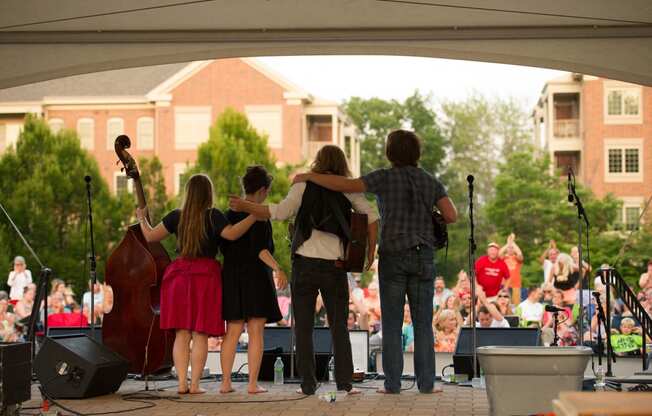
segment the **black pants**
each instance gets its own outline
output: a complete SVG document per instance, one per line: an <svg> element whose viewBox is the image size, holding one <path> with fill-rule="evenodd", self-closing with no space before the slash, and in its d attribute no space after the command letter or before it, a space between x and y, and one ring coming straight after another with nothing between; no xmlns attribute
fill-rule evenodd
<svg viewBox="0 0 652 416"><path fill-rule="evenodd" d="M316 300L319 291L320 291L326 308L330 331L332 336L335 361L335 377L338 390L349 391L352 387L351 383L353 370L351 346L347 326L349 295L347 275L345 271L336 267L333 261L294 256L292 267L292 298L295 322L297 361L298 372L302 380L301 389L306 394L312 394L316 391L315 361L313 341L313 330Z"/></svg>

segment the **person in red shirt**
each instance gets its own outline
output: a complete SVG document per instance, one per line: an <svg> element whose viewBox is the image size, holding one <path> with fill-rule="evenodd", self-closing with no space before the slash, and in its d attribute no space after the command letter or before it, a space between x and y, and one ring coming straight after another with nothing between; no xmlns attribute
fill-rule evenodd
<svg viewBox="0 0 652 416"><path fill-rule="evenodd" d="M503 285L504 281L510 278L509 270L505 262L499 258L499 254L500 246L494 242L490 242L487 249L487 254L478 258L475 264L476 283L481 286L489 301L492 301L496 296Z"/></svg>

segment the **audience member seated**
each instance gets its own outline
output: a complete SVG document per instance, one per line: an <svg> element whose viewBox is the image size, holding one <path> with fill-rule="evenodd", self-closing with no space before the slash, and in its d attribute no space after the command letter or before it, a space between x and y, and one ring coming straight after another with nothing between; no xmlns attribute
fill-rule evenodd
<svg viewBox="0 0 652 416"><path fill-rule="evenodd" d="M549 305L553 304L553 295L556 290L552 284L550 283L544 283L542 286L542 303L545 305ZM563 301L563 297L562 295L562 299Z"/></svg>
<svg viewBox="0 0 652 416"><path fill-rule="evenodd" d="M571 325L575 324L574 323L572 309L568 306L564 304L563 299L563 293L559 290L554 290L552 297L552 305L565 310L559 313L558 318L559 322L566 321ZM551 312L545 311L543 315L542 322L544 328L552 328L554 324L553 313Z"/></svg>
<svg viewBox="0 0 652 416"><path fill-rule="evenodd" d="M517 306L516 313L520 319L520 326L525 327L535 326L540 327L542 322L544 311L544 305L539 302L540 296L540 292L538 287L533 286L528 288L528 297Z"/></svg>
<svg viewBox="0 0 652 416"><path fill-rule="evenodd" d="M486 328L490 327L493 328L509 328L510 326L508 322L498 310L495 304L489 301L483 290L478 290L478 298L477 315L478 321L476 321L476 326Z"/></svg>
<svg viewBox="0 0 652 416"><path fill-rule="evenodd" d="M16 306L14 307L14 311L18 320L21 320L30 316L32 312L34 305L34 300L36 291L36 287L33 283L25 286L23 296L21 300L17 302Z"/></svg>
<svg viewBox="0 0 652 416"><path fill-rule="evenodd" d="M620 332L616 329L612 329L611 339L611 343L614 353L619 356L634 355L641 355L643 339L641 327L637 327L635 321L631 318L624 318L620 324Z"/></svg>
<svg viewBox="0 0 652 416"><path fill-rule="evenodd" d="M411 319L411 315L408 303L404 304L404 316L402 329L402 333L403 351L414 352L414 328Z"/></svg>
<svg viewBox="0 0 652 416"><path fill-rule="evenodd" d="M434 283L433 309L435 311L439 309L443 304L445 299L452 294L451 290L446 288L445 283L443 276L437 276Z"/></svg>
<svg viewBox="0 0 652 416"><path fill-rule="evenodd" d="M464 319L460 313L461 307L461 302L459 296L452 293L445 299L443 307L439 309L435 312L433 318L433 322L437 321L441 313L446 310L450 310L454 313L460 327L464 324Z"/></svg>
<svg viewBox="0 0 652 416"><path fill-rule="evenodd" d="M440 313L436 322L435 323L435 352L454 352L460 328L460 324L454 311L450 309L445 309Z"/></svg>
<svg viewBox="0 0 652 416"><path fill-rule="evenodd" d="M471 313L472 301L470 292L461 292L459 296L461 305L460 309L460 313L463 318L466 322Z"/></svg>
<svg viewBox="0 0 652 416"><path fill-rule="evenodd" d="M55 293L48 297L48 315L58 314L69 313L71 312L64 304L64 297L59 293Z"/></svg>
<svg viewBox="0 0 652 416"><path fill-rule="evenodd" d="M515 309L511 303L511 298L509 292L505 289L501 289L498 293L496 300L496 305L501 315L505 316L514 315L515 313Z"/></svg>
<svg viewBox="0 0 652 416"><path fill-rule="evenodd" d="M367 312L369 316L369 328L372 333L378 332L380 330L381 318L381 313L379 293L379 287L377 281L372 281L368 287L368 297L365 298L364 304L366 308Z"/></svg>
<svg viewBox="0 0 652 416"><path fill-rule="evenodd" d="M93 285L94 309L93 318L96 323L100 324L104 311L104 293L101 285L98 281ZM88 313L91 307L91 292L89 291L83 294L82 300L83 310L87 318L89 323L91 318ZM91 287L91 282L89 280L88 286L90 290Z"/></svg>

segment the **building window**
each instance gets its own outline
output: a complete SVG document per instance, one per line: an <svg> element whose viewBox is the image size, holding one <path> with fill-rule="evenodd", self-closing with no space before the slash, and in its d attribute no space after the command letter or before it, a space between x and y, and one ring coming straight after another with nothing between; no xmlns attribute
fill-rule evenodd
<svg viewBox="0 0 652 416"><path fill-rule="evenodd" d="M274 149L283 148L282 125L282 107L273 105L263 106L245 106L245 112L250 123L259 133L266 135L269 147Z"/></svg>
<svg viewBox="0 0 652 416"><path fill-rule="evenodd" d="M175 149L190 150L196 149L202 143L208 139L211 122L211 107L175 107Z"/></svg>
<svg viewBox="0 0 652 416"><path fill-rule="evenodd" d="M642 123L642 89L638 86L605 86L605 124L633 124Z"/></svg>
<svg viewBox="0 0 652 416"><path fill-rule="evenodd" d="M119 172L114 172L114 191L116 195L119 195L126 192L131 194L133 191L133 182L129 180L129 179L123 172L117 171Z"/></svg>
<svg viewBox="0 0 652 416"><path fill-rule="evenodd" d="M137 126L137 143L138 149L145 150L152 150L154 147L154 123L153 118L149 117L143 117L138 119Z"/></svg>
<svg viewBox="0 0 652 416"><path fill-rule="evenodd" d="M185 185L184 176L189 167L188 163L174 163L174 194L178 196Z"/></svg>
<svg viewBox="0 0 652 416"><path fill-rule="evenodd" d="M642 182L643 178L642 173L644 169L643 164L643 152L642 139L609 139L605 141L605 157L606 163L605 178L605 182Z"/></svg>
<svg viewBox="0 0 652 416"><path fill-rule="evenodd" d="M53 119L48 120L48 122L51 132L56 135L57 134L64 128L64 121L61 119L57 118L53 118Z"/></svg>
<svg viewBox="0 0 652 416"><path fill-rule="evenodd" d="M629 231L637 230L639 229L640 207L632 206L625 206L624 209L624 221L623 221L625 229Z"/></svg>
<svg viewBox="0 0 652 416"><path fill-rule="evenodd" d="M83 118L78 120L77 125L77 130L80 140L80 144L82 148L89 150L94 150L94 143L95 139L94 134L94 120L89 118Z"/></svg>
<svg viewBox="0 0 652 416"><path fill-rule="evenodd" d="M122 118L112 118L107 121L107 141L106 139L107 146L107 150L114 150L115 146L115 142L116 138L124 133L124 122Z"/></svg>

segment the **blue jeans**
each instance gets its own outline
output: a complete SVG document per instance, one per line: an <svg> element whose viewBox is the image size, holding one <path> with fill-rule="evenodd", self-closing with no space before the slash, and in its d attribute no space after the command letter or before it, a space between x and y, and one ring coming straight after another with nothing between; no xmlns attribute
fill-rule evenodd
<svg viewBox="0 0 652 416"><path fill-rule="evenodd" d="M379 257L379 281L382 328L382 362L385 375L385 389L392 393L399 393L401 385L400 379L403 371L402 330L405 300L407 294L414 331L414 364L418 390L424 394L433 391L435 374L434 355L434 341L432 325L435 269L434 260L434 252L432 248L422 246L397 252L380 252Z"/></svg>

